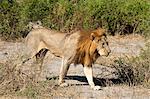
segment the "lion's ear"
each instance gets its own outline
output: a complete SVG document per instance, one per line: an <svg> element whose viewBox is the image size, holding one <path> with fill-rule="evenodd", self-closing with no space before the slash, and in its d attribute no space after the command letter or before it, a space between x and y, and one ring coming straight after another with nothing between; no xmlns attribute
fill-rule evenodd
<svg viewBox="0 0 150 99"><path fill-rule="evenodd" d="M105 35L106 29L101 29L101 35Z"/></svg>
<svg viewBox="0 0 150 99"><path fill-rule="evenodd" d="M101 36L105 34L106 30L106 29L99 28L93 31L93 32L97 33L100 37Z"/></svg>
<svg viewBox="0 0 150 99"><path fill-rule="evenodd" d="M93 33L91 33L90 38L92 41L95 39L95 34Z"/></svg>

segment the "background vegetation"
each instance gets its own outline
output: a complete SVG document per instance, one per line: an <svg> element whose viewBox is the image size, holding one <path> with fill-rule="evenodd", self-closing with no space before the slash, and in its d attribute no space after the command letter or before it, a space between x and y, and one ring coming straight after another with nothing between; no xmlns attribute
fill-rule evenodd
<svg viewBox="0 0 150 99"><path fill-rule="evenodd" d="M14 39L20 37L25 37L28 32L27 24L32 21L36 21L40 20L45 27L47 27L65 32L69 32L74 30L83 28L84 29L94 29L98 27L102 27L108 29L109 33L113 35L118 34L139 33L139 34L143 33L147 33L149 29L150 21L150 2L147 0L1 0L0 5L0 32L1 37L5 38L6 39Z"/></svg>

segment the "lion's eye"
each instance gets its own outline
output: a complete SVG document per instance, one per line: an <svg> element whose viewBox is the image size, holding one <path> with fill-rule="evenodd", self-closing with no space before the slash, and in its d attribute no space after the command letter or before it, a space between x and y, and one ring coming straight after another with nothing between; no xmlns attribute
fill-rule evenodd
<svg viewBox="0 0 150 99"><path fill-rule="evenodd" d="M108 45L108 42L105 43Z"/></svg>
<svg viewBox="0 0 150 99"><path fill-rule="evenodd" d="M98 39L98 42L102 40L100 39Z"/></svg>
<svg viewBox="0 0 150 99"><path fill-rule="evenodd" d="M105 43L102 43L102 45L105 45Z"/></svg>

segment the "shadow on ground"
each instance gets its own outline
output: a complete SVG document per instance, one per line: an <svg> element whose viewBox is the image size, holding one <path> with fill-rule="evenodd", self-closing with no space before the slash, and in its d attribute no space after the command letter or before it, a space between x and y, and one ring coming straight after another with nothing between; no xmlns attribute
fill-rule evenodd
<svg viewBox="0 0 150 99"><path fill-rule="evenodd" d="M120 84L123 82L119 79L115 79L111 78L113 79L101 78L95 78L94 76L94 83L97 85L104 87L114 84ZM66 76L65 79L70 80L75 80L80 82L84 82L84 84L71 84L71 86L76 85L77 86L88 85L88 84L87 80L85 76ZM48 80L53 80L51 79L55 80L59 78L58 76L56 76L52 77L48 78L50 77L45 78Z"/></svg>

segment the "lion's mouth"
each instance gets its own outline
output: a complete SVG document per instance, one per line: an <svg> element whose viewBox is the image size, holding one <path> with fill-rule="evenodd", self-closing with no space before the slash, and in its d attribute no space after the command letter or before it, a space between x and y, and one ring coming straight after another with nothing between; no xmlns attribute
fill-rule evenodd
<svg viewBox="0 0 150 99"><path fill-rule="evenodd" d="M100 53L100 56L107 57L109 56L109 54L101 55Z"/></svg>
<svg viewBox="0 0 150 99"><path fill-rule="evenodd" d="M106 58L109 54L109 53L106 49L102 49L97 52L101 55L99 56L106 56Z"/></svg>

